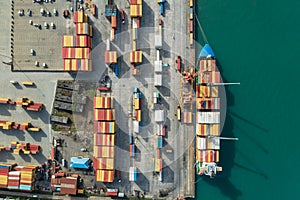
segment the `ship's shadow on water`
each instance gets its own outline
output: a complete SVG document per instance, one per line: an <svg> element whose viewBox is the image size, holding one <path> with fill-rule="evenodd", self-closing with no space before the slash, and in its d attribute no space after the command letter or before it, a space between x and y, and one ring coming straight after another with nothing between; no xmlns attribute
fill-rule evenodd
<svg viewBox="0 0 300 200"><path fill-rule="evenodd" d="M213 186L218 187L219 190L226 196L233 200L237 200L242 194L242 192L230 181L231 171L233 167L235 164L234 160L235 156L235 145L236 141L232 141L226 140L221 142L220 159L220 161L219 165L222 166L223 170L222 172L218 173L216 177L213 179L208 178L210 177L204 177L204 181ZM234 134L233 129L234 125L234 121L232 117L227 115L225 121L225 125L222 131L222 136L232 138L236 137ZM227 90L227 95L229 91Z"/></svg>

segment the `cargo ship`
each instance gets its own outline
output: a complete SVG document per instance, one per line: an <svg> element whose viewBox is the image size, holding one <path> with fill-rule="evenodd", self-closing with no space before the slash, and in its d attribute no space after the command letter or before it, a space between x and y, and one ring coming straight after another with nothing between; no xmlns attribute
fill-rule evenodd
<svg viewBox="0 0 300 200"><path fill-rule="evenodd" d="M220 73L217 69L216 64L214 53L211 48L207 43L202 49L199 54L196 70L196 74L192 77L195 78L196 100L196 170L197 175L206 175L212 178L219 172L222 171L222 167L218 166L219 159L220 143L220 114L220 101L219 90L218 86L221 80Z"/></svg>

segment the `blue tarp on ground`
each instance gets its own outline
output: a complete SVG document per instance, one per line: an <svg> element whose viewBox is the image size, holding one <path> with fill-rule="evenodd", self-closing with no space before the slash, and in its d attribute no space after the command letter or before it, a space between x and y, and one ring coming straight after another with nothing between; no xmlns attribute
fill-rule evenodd
<svg viewBox="0 0 300 200"><path fill-rule="evenodd" d="M211 47L207 44L205 44L203 48L202 48L200 52L199 57L205 57L209 56L214 57L214 53Z"/></svg>
<svg viewBox="0 0 300 200"><path fill-rule="evenodd" d="M84 158L72 157L70 161L70 167L72 168L87 169L89 168L89 158Z"/></svg>

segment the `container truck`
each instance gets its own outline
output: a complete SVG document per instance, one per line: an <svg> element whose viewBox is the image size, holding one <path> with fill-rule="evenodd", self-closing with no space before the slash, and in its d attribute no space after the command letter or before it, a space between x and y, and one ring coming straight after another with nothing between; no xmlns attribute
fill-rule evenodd
<svg viewBox="0 0 300 200"><path fill-rule="evenodd" d="M123 9L121 7L120 12L120 14L122 22L122 24L125 24L125 13Z"/></svg>

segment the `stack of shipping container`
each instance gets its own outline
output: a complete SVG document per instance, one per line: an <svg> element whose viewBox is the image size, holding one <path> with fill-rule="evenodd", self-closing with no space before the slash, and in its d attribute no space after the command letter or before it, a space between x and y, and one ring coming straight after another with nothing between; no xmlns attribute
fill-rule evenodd
<svg viewBox="0 0 300 200"><path fill-rule="evenodd" d="M190 11L189 16L189 33L190 31L189 36L189 44L192 46L194 42L193 38L194 36L193 37L194 30L193 32L194 27L193 12L193 0L190 0L189 7L190 5L189 13Z"/></svg>
<svg viewBox="0 0 300 200"><path fill-rule="evenodd" d="M95 96L94 99L94 149L93 164L95 172L95 177L96 181L103 182L113 182L114 178L114 167L115 145L115 130L116 126L115 121L115 111L113 108L113 97L105 96Z"/></svg>
<svg viewBox="0 0 300 200"><path fill-rule="evenodd" d="M21 152L25 154L35 154L39 153L40 147L41 146L33 144L27 143L20 143L16 141L12 141L14 142L11 142L10 150L11 149L13 150L13 154L20 154Z"/></svg>
<svg viewBox="0 0 300 200"><path fill-rule="evenodd" d="M139 74L140 72L135 67L136 64L138 64L142 63L142 51L138 51L137 48L138 31L138 28L140 28L140 22L142 15L142 10L143 4L142 0L131 0L129 1L130 5L130 16L132 20L132 34L133 50L130 54L130 62L132 65L132 74L135 75Z"/></svg>
<svg viewBox="0 0 300 200"><path fill-rule="evenodd" d="M76 36L70 35L64 35L62 41L62 57L64 60L64 71L92 71L91 49L92 47L92 25L88 25L88 15L81 11L75 11L74 13L73 20L75 24L76 28Z"/></svg>
<svg viewBox="0 0 300 200"><path fill-rule="evenodd" d="M115 30L117 29L117 14L118 10L116 5L111 1L106 1L105 10L105 17L108 18L111 22L112 29L111 30L111 41L114 41Z"/></svg>
<svg viewBox="0 0 300 200"><path fill-rule="evenodd" d="M35 180L36 174L36 172L37 166L27 166L20 169L21 173L20 180L20 190L28 191L32 191L34 186L33 184Z"/></svg>
<svg viewBox="0 0 300 200"><path fill-rule="evenodd" d="M196 107L197 111L196 120L196 135L197 133L196 142L196 160L201 163L204 162L210 163L215 162L219 162L220 137L220 99L218 96L218 86L207 85L210 83L220 83L220 73L216 71L216 60L209 58L202 58L199 63L198 72L199 76L196 79Z"/></svg>
<svg viewBox="0 0 300 200"><path fill-rule="evenodd" d="M0 164L0 188L5 188L13 190L20 190L30 192L34 189L34 184L36 176L37 168L37 166L16 166L16 164Z"/></svg>

